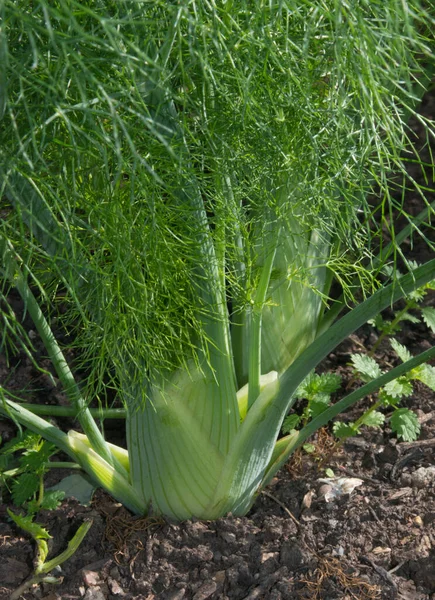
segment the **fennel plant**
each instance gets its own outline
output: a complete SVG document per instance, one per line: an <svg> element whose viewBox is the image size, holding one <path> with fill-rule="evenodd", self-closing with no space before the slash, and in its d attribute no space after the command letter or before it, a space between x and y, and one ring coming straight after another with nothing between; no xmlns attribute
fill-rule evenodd
<svg viewBox="0 0 435 600"><path fill-rule="evenodd" d="M295 398L295 391L312 369L345 337L390 304L435 278L435 259L397 279L396 264L409 265L400 243L409 236L427 236L433 209L425 195L431 186L418 184L406 171L408 160L431 172L417 152L407 121L413 114L431 138L434 124L415 112L433 74L435 12L430 2L408 1L287 1L243 0L226 2L102 0L83 2L3 0L1 5L0 58L0 155L3 342L33 350L8 301L11 287L19 291L84 432L64 432L3 394L0 412L56 444L116 498L139 515L151 511L178 520L192 517L213 519L228 513L246 514L261 489L298 446L319 427L362 396L435 355L434 347L333 405L301 430L278 440L281 425ZM88 406L94 399L102 402L111 387L126 409L127 450L107 443ZM75 364L69 365L53 328L53 310L60 301L63 308L55 323L75 335ZM425 208L415 220L406 212L402 191L413 187ZM402 214L409 225L395 232L397 216ZM76 368L87 374L79 384L73 373ZM381 269L388 263L391 275L385 280ZM354 308L337 320L345 307Z"/></svg>

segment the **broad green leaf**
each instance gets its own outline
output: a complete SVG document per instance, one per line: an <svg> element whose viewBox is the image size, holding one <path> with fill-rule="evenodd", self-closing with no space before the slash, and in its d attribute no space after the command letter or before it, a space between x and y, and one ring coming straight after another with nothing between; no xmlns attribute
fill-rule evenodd
<svg viewBox="0 0 435 600"><path fill-rule="evenodd" d="M356 435L359 431L353 425L353 423L347 423L347 424L338 421L333 424L333 432L336 437L340 439L345 439L352 436Z"/></svg>
<svg viewBox="0 0 435 600"><path fill-rule="evenodd" d="M433 307L426 307L424 308L423 308L421 312L422 312L423 319L428 327L435 333L435 308Z"/></svg>
<svg viewBox="0 0 435 600"><path fill-rule="evenodd" d="M435 391L435 366L424 364L419 367L411 372L411 377L420 381L431 389Z"/></svg>
<svg viewBox="0 0 435 600"><path fill-rule="evenodd" d="M45 491L40 507L41 509L50 510L54 510L58 507L65 496L65 492L59 490L56 491Z"/></svg>
<svg viewBox="0 0 435 600"><path fill-rule="evenodd" d="M299 424L301 420L300 416L296 414L291 414L285 418L284 423L283 421L282 432L285 434L289 433L293 430L296 429Z"/></svg>
<svg viewBox="0 0 435 600"><path fill-rule="evenodd" d="M341 378L338 374L330 373L325 373L321 374L311 373L299 387L296 393L296 397L311 400L319 396L323 397L327 394L329 396L340 388L341 382Z"/></svg>
<svg viewBox="0 0 435 600"><path fill-rule="evenodd" d="M395 410L391 417L390 422L391 427L398 437L403 439L405 441L413 441L417 439L420 432L421 426L415 413L407 408L402 408Z"/></svg>
<svg viewBox="0 0 435 600"><path fill-rule="evenodd" d="M295 393L295 397L299 399L308 399L311 397L311 393L312 383L316 375L313 370L304 380L298 387Z"/></svg>
<svg viewBox="0 0 435 600"><path fill-rule="evenodd" d="M396 397L396 398L390 395L383 389L382 388L379 392L379 399L382 403L382 405L386 407L388 406L395 407L399 404L400 400L400 398Z"/></svg>
<svg viewBox="0 0 435 600"><path fill-rule="evenodd" d="M398 342L395 338L391 338L390 343L393 349L399 358L404 362L411 359L412 357L411 353L409 352L407 348Z"/></svg>
<svg viewBox="0 0 435 600"><path fill-rule="evenodd" d="M358 373L363 381L367 382L377 378L382 374L382 372L378 364L373 358L363 354L353 354L351 357L351 361L355 369Z"/></svg>
<svg viewBox="0 0 435 600"><path fill-rule="evenodd" d="M415 301L417 303L421 302L425 296L426 292L423 285L423 287L416 289L410 293L407 297L408 298Z"/></svg>
<svg viewBox="0 0 435 600"><path fill-rule="evenodd" d="M390 396L394 398L409 397L413 392L413 387L408 378L404 376L390 382L384 387L384 391Z"/></svg>
<svg viewBox="0 0 435 600"><path fill-rule="evenodd" d="M37 449L33 449L24 453L20 460L20 465L27 470L37 473L43 472L50 457L58 451L54 445L44 441Z"/></svg>
<svg viewBox="0 0 435 600"><path fill-rule="evenodd" d="M14 482L12 486L12 497L13 501L17 506L21 506L25 502L30 499L33 495L39 488L40 479L38 475L28 472L30 473L24 473L17 478Z"/></svg>
<svg viewBox="0 0 435 600"><path fill-rule="evenodd" d="M334 373L325 373L320 375L320 387L319 391L325 393L332 394L336 392L341 386L342 381L342 377L338 374Z"/></svg>
<svg viewBox="0 0 435 600"><path fill-rule="evenodd" d="M385 419L385 415L382 413L378 411L373 411L363 416L362 419L361 424L364 425L372 427L378 427L382 425L384 423Z"/></svg>
<svg viewBox="0 0 435 600"><path fill-rule="evenodd" d="M310 402L309 407L309 412L311 417L314 418L316 417L326 410L330 404L330 396L326 395L322 397L318 397L321 395L317 395L315 399Z"/></svg>

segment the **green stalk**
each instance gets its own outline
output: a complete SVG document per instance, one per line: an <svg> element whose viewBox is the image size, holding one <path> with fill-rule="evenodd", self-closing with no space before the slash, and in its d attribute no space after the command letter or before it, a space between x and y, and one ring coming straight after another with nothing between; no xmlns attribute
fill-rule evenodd
<svg viewBox="0 0 435 600"><path fill-rule="evenodd" d="M98 454L106 460L110 465L115 466L120 469L120 473L125 475L125 471L112 455L103 436L97 426L95 421L90 412L77 384L66 360L54 336L52 331L27 283L21 274L15 280L15 285L20 294L41 338L63 386L64 390L77 413L77 418L92 446Z"/></svg>
<svg viewBox="0 0 435 600"><path fill-rule="evenodd" d="M33 414L11 400L5 399L5 403L0 404L0 413L8 417L40 435L66 453L88 473L95 483L104 489L137 515L146 513L146 507L133 489L129 482L129 476L124 477L117 468L116 470L91 448L86 437L76 432L70 431L68 435L39 417ZM121 462L122 458L121 454L126 455L126 451L118 448ZM127 472L123 466L122 471Z"/></svg>
<svg viewBox="0 0 435 600"><path fill-rule="evenodd" d="M266 300L267 294L278 242L279 234L277 232L273 250L268 253L261 271L260 280L255 295L255 299L252 308L249 347L249 378L248 401L248 411L259 395L260 391L261 363L261 345L262 317L263 307Z"/></svg>
<svg viewBox="0 0 435 600"><path fill-rule="evenodd" d="M110 465L115 466L125 476L127 475L123 467L112 455L88 408L86 401L83 397L65 358L47 321L21 270L13 257L13 250L4 244L2 253L6 266L6 271L11 277L16 288L20 294L46 349L69 400L76 411L78 419L92 446Z"/></svg>
<svg viewBox="0 0 435 600"><path fill-rule="evenodd" d="M41 405L29 403L21 403L20 401L19 405L33 413L41 416L64 417L68 417L77 418L79 415L78 411L74 408L70 407L46 405ZM92 417L100 419L126 419L126 410L122 408L88 408L89 411Z"/></svg>
<svg viewBox="0 0 435 600"><path fill-rule="evenodd" d="M73 431L68 432L68 440L76 455L78 462L91 477L93 481L104 489L135 514L144 515L147 510L147 505L142 502L142 500L130 483L129 478L122 475L116 470L99 455L83 440L83 435Z"/></svg>
<svg viewBox="0 0 435 600"><path fill-rule="evenodd" d="M68 560L78 549L84 538L93 524L92 520L82 523L72 539L68 543L67 549L56 557L46 562L38 569L37 573L40 574L44 573L46 574L53 570L56 567Z"/></svg>
<svg viewBox="0 0 435 600"><path fill-rule="evenodd" d="M77 455L69 443L68 436L59 429L11 400L4 398L4 400L0 405L0 414L7 417L41 436L48 441L52 443L60 450L66 453L75 461L77 461Z"/></svg>
<svg viewBox="0 0 435 600"><path fill-rule="evenodd" d="M329 422L338 415L363 398L373 393L391 381L409 372L420 365L427 362L435 357L435 345L433 347L423 352L379 377L356 390L332 406L327 409L314 419L300 431L292 433L276 443L270 464L265 474L260 487L264 488L283 465L291 454L298 448L314 433Z"/></svg>
<svg viewBox="0 0 435 600"><path fill-rule="evenodd" d="M44 467L46 468L53 469L57 469L57 468L61 469L79 470L83 470L81 466L78 463L65 461L61 461L53 462L55 461L50 461L46 463L45 463Z"/></svg>

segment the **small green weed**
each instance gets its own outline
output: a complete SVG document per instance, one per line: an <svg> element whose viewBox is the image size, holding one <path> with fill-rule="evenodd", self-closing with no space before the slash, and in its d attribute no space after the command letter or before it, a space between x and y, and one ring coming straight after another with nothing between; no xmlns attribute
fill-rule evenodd
<svg viewBox="0 0 435 600"><path fill-rule="evenodd" d="M65 494L60 491L47 491L44 487L44 477L49 467L49 460L57 451L55 446L44 440L38 434L28 431L24 431L4 445L0 450L0 488L2 493L10 493L12 502L15 506L24 508L28 515L33 515L41 509L52 510L58 507Z"/></svg>
<svg viewBox="0 0 435 600"><path fill-rule="evenodd" d="M18 514L9 509L7 511L9 516L16 525L31 536L36 543L35 568L34 573L11 594L10 600L17 600L23 593L34 585L40 583L60 583L63 578L49 574L53 571L59 570L59 566L74 554L92 525L92 521L86 521L81 525L68 545L66 550L51 560L47 560L49 550L47 541L52 537L47 530L34 520L39 510L54 510L59 506L65 494L62 490L46 491L44 484L44 477L50 466L49 458L57 452L56 447L44 440L37 434L27 431L23 431L0 449L0 495L8 495L15 506L23 510L25 514Z"/></svg>
<svg viewBox="0 0 435 600"><path fill-rule="evenodd" d="M346 422L336 421L333 425L333 432L341 444L346 439L360 433L362 427L381 427L387 419L392 430L400 440L415 441L420 433L420 424L416 415L412 410L400 406L400 402L413 394L415 381L419 381L435 391L435 367L427 364L422 364L404 375L386 384L378 393L376 401L354 422ZM401 330L401 323L405 320L414 324L422 320L435 334L435 308L419 306L429 290L435 290L435 280L413 292L406 298L405 307L395 313L392 320L386 320L380 315L369 322L380 331L380 336L369 353L363 354L359 353L351 355L351 362L354 372L352 381L359 380L365 383L375 380L385 372L373 357L375 351L386 337L390 337L389 341L396 356L403 362L411 359L412 355L407 348L391 336ZM303 427L327 409L331 404L332 395L340 389L342 381L338 374L331 373L317 374L313 372L303 382L296 391L296 399L307 401L300 415L295 412L287 416L283 424L282 432L286 434ZM309 444L303 447L309 451ZM418 310L420 317L414 315Z"/></svg>

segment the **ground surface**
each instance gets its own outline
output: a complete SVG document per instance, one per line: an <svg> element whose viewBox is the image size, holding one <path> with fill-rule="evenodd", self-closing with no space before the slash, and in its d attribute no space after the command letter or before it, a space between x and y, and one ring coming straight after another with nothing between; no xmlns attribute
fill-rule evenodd
<svg viewBox="0 0 435 600"><path fill-rule="evenodd" d="M135 518L103 493L97 493L91 506L85 508L70 498L56 511L39 513L38 520L51 532L50 557L62 552L82 521L91 518L94 524L78 552L64 564L61 583L36 586L22 597L52 600L58 598L163 600L272 599L358 599L435 600L435 393L418 384L413 395L402 404L417 411L422 428L419 440L414 443L398 442L386 425L383 429L367 429L362 436L352 439L331 455L332 439L328 430L322 430L313 441L317 449L314 454L298 453L279 474L245 518L230 517L214 522L188 522L178 525ZM7 598L31 573L35 545L8 520L5 503L0 508L0 599ZM22 355L12 360L13 370L0 355L0 380L16 391L26 389L35 402L64 403L63 394ZM366 325L324 362L323 369L341 373L349 381L349 354L371 346L377 335ZM325 467L331 467L337 476L362 479L362 483L352 491L327 502L322 481ZM415 354L434 344L434 336L422 325L406 326L398 338ZM397 363L387 343L380 346L377 356L386 369ZM422 245L406 248L408 255L422 261L429 258ZM16 433L13 425L3 420L0 431L5 441ZM423 105L426 115L434 114L432 97ZM362 413L360 407L346 416L350 419ZM411 195L408 202L411 212L414 202L417 211L418 203ZM435 298L428 296L428 304L435 307ZM61 421L63 427L73 427L72 422ZM111 423L115 433L121 423Z"/></svg>

